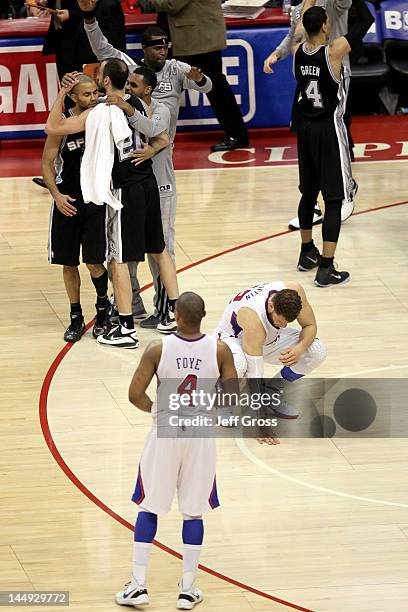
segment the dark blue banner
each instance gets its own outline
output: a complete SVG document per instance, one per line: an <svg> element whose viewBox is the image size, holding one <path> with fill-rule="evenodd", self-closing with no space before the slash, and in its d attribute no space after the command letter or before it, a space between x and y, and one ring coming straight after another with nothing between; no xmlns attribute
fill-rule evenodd
<svg viewBox="0 0 408 612"><path fill-rule="evenodd" d="M408 41L408 3L404 1L389 0L381 3L380 12L381 10L382 34L383 39L396 39Z"/></svg>

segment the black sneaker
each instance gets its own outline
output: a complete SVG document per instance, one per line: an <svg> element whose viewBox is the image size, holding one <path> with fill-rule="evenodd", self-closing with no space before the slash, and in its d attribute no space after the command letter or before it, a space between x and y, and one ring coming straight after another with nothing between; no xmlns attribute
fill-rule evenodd
<svg viewBox="0 0 408 612"><path fill-rule="evenodd" d="M96 310L96 320L92 330L92 334L94 338L96 338L106 332L110 327L110 319L112 308L110 301L108 301L106 305L102 306L95 304Z"/></svg>
<svg viewBox="0 0 408 612"><path fill-rule="evenodd" d="M64 341L74 343L80 340L84 332L85 328L85 324L82 316L81 319L72 321L68 328L66 330L64 334Z"/></svg>
<svg viewBox="0 0 408 612"><path fill-rule="evenodd" d="M170 334L176 331L177 329L177 324L174 318L174 314L170 311L168 314L163 317L159 323L156 328L160 333L165 334Z"/></svg>
<svg viewBox="0 0 408 612"><path fill-rule="evenodd" d="M313 247L310 251L301 253L300 254L297 266L298 271L308 271L314 268L319 266L321 257L320 253L317 247L313 245Z"/></svg>
<svg viewBox="0 0 408 612"><path fill-rule="evenodd" d="M145 329L156 329L158 324L159 324L161 319L160 316L152 315L149 316L149 317L145 319L140 322L140 327L141 327Z"/></svg>
<svg viewBox="0 0 408 612"><path fill-rule="evenodd" d="M102 345L111 346L116 346L120 348L132 349L136 349L139 345L139 341L136 334L136 330L127 330L123 333L121 325L118 325L105 333L97 337L97 342Z"/></svg>
<svg viewBox="0 0 408 612"><path fill-rule="evenodd" d="M46 189L48 189L46 184L45 183L44 179L41 177L35 177L31 179L35 184L42 187Z"/></svg>
<svg viewBox="0 0 408 612"><path fill-rule="evenodd" d="M334 266L327 268L318 267L314 282L316 286L321 287L328 287L332 285L337 285L347 283L350 279L350 274L345 271L340 271L336 270Z"/></svg>

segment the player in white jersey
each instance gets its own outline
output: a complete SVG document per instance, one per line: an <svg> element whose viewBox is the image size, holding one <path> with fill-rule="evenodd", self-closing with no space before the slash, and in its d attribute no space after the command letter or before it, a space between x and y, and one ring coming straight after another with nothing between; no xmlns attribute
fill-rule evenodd
<svg viewBox="0 0 408 612"><path fill-rule="evenodd" d="M278 281L256 285L240 292L229 302L215 331L218 338L228 344L233 354L235 366L239 377L262 379L264 375L264 362L281 366L278 378L288 382L292 382L311 372L321 364L326 355L326 350L322 342L316 338L317 326L313 310L307 299L304 289L298 282L289 282ZM283 403L275 412L287 418L297 418L298 412ZM295 320L301 325L301 330L286 326Z"/></svg>
<svg viewBox="0 0 408 612"><path fill-rule="evenodd" d="M177 609L189 610L204 599L202 593L195 585L195 581L203 537L203 525L202 514L219 505L215 477L215 438L158 437L156 423L158 406L145 393L155 373L160 384L174 385L174 392L180 395L180 384L191 390L208 389L209 385L214 389L218 379L229 380L237 378L231 351L223 342L218 342L214 337L205 335L200 331L201 321L205 314L204 303L201 297L193 292L182 293L177 303L175 312L179 333L151 343L146 349L132 380L129 391L129 400L142 411L152 413L153 426L147 437L140 461L136 485L132 500L139 505L139 512L135 526L134 537L133 567L130 583L116 595L116 602L121 605L140 606L149 604L146 581L148 559L157 528L157 515L167 513L170 509L174 495L177 489L179 509L183 516L183 574L179 584L180 591L177 603Z"/></svg>

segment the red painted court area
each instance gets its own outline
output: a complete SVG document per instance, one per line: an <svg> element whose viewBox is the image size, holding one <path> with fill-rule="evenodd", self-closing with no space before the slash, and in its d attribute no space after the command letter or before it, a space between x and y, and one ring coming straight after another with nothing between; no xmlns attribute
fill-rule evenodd
<svg viewBox="0 0 408 612"><path fill-rule="evenodd" d="M197 132L181 133L177 135L174 156L174 166L178 170L257 166L264 167L279 165L292 165L297 163L296 137L286 127L277 129L255 129L250 132L251 140L248 148L222 153L210 153L210 145L220 140L220 132ZM353 119L352 132L355 143L355 162L367 162L401 160L408 160L408 115L397 116L357 117ZM43 140L28 140L18 142L0 141L0 177L34 176L40 174L40 164Z"/></svg>

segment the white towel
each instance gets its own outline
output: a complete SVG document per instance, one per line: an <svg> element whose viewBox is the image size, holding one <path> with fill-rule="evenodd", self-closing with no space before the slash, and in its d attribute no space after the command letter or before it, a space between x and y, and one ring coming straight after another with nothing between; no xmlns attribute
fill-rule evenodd
<svg viewBox="0 0 408 612"><path fill-rule="evenodd" d="M132 132L122 110L115 106L107 106L101 102L89 114L86 121L85 138L85 150L81 165L81 187L84 203L92 202L98 205L107 204L116 210L122 209L122 204L111 192L111 178L114 159L114 145L120 147L125 139L132 136Z"/></svg>

